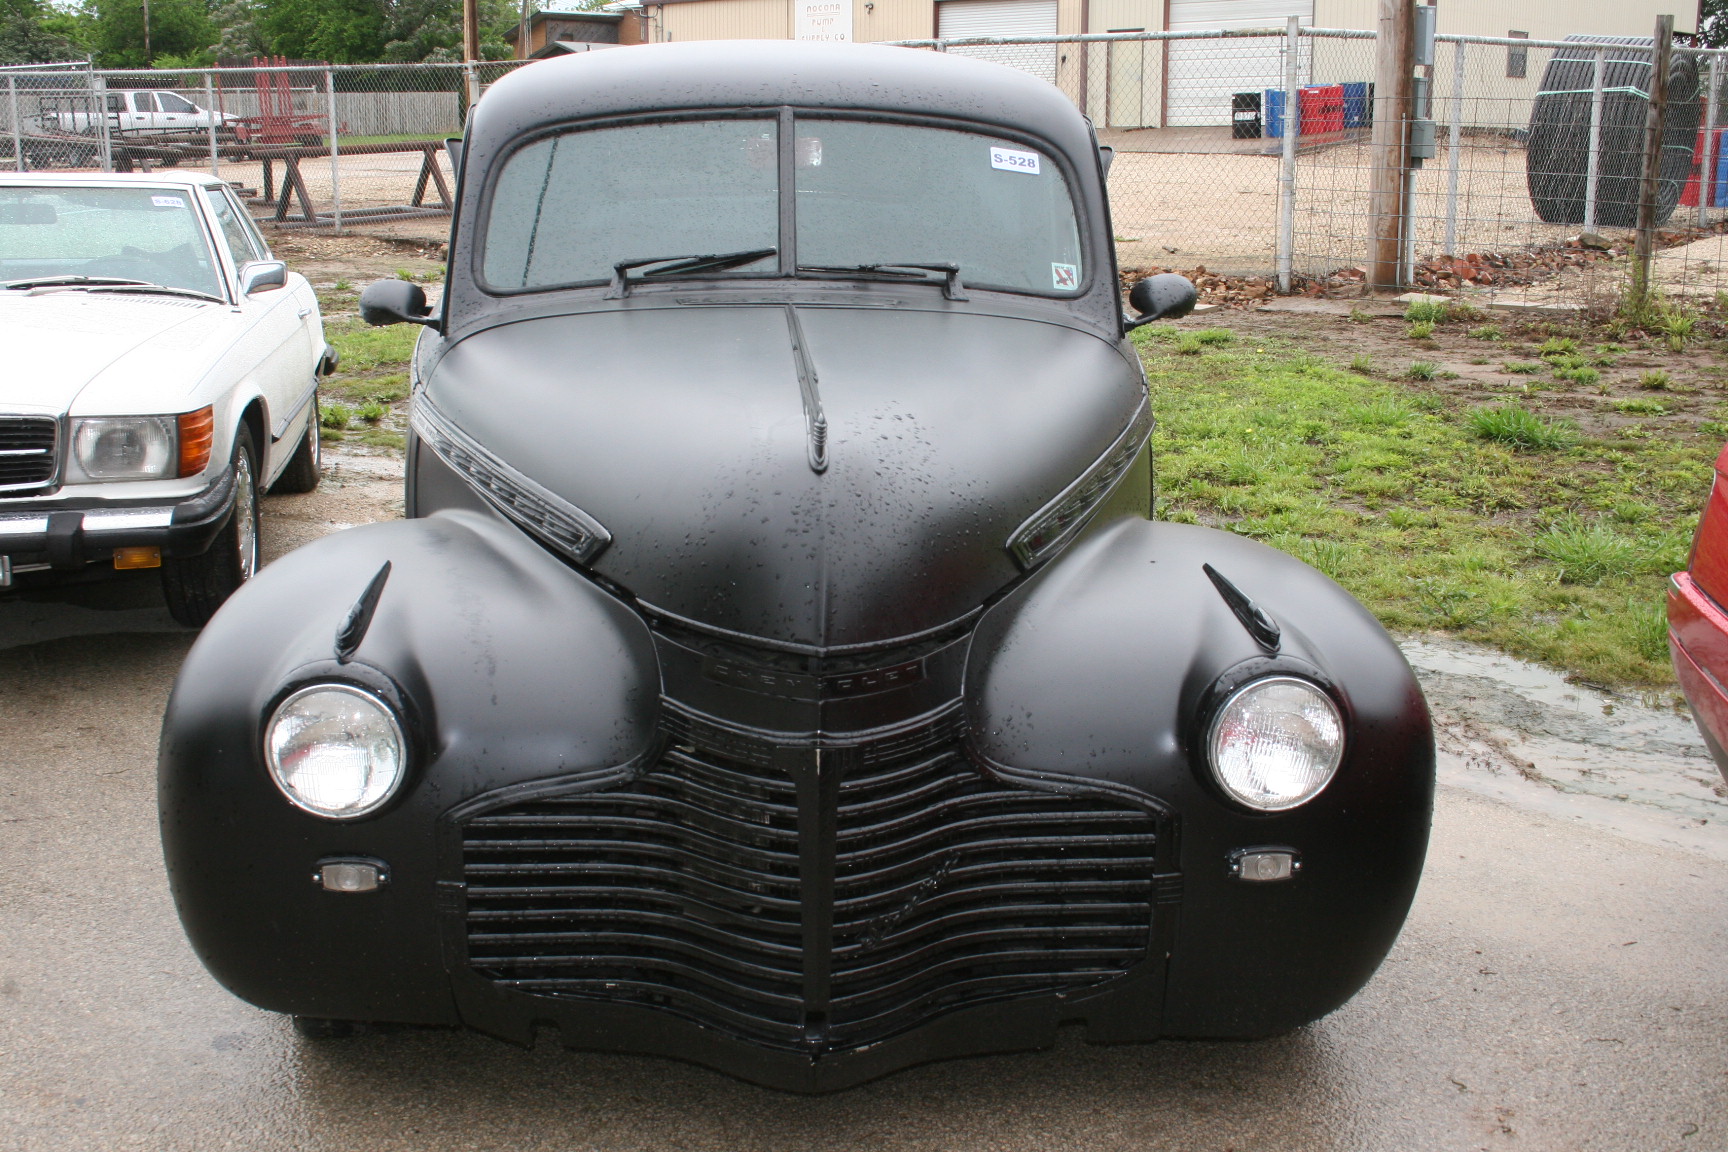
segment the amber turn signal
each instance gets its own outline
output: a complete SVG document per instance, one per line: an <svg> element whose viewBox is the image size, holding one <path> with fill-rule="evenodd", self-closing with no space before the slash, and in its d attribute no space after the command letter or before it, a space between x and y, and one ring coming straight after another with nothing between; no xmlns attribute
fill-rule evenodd
<svg viewBox="0 0 1728 1152"><path fill-rule="evenodd" d="M214 426L213 407L207 406L196 411L178 416L178 476L183 477L195 475L202 472L209 463L212 448Z"/></svg>
<svg viewBox="0 0 1728 1152"><path fill-rule="evenodd" d="M118 570L153 568L161 568L162 561L160 548L155 546L131 546L115 548L113 556L113 567Z"/></svg>

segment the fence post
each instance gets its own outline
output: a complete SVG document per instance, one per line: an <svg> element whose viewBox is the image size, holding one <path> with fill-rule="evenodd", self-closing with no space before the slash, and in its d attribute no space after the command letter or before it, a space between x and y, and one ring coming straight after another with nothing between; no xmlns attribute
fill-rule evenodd
<svg viewBox="0 0 1728 1152"><path fill-rule="evenodd" d="M1584 229L1593 232L1597 223L1597 200L1601 135L1604 105L1604 72L1606 48L1598 48L1594 57L1592 98L1590 118L1588 154L1586 160L1585 214Z"/></svg>
<svg viewBox="0 0 1728 1152"><path fill-rule="evenodd" d="M211 72L205 71L203 75L204 81L205 106L210 115L210 122L208 136L210 169L212 176L219 176L217 133L217 113L215 107L213 76Z"/></svg>
<svg viewBox="0 0 1728 1152"><path fill-rule="evenodd" d="M1700 166L1697 224L1703 227L1707 222L1707 211L1714 199L1715 186L1715 169L1719 152L1716 124L1719 111L1718 87L1720 56L1712 53L1709 60L1704 142Z"/></svg>
<svg viewBox="0 0 1728 1152"><path fill-rule="evenodd" d="M1279 185L1279 210L1276 261L1276 284L1278 293L1287 294L1292 291L1295 197L1296 147L1300 126L1299 93L1300 26L1298 15L1288 17L1285 54L1283 129Z"/></svg>
<svg viewBox="0 0 1728 1152"><path fill-rule="evenodd" d="M327 69L324 73L327 95L327 115L330 140L330 161L331 167L333 228L336 235L342 232L342 211L339 168L338 120L336 110L336 96L333 83L333 73Z"/></svg>
<svg viewBox="0 0 1728 1152"><path fill-rule="evenodd" d="M104 172L113 172L112 138L109 129L106 96L107 92L105 78L92 71L90 75L90 83L94 96L94 104L93 117L98 125L99 145L101 168Z"/></svg>
<svg viewBox="0 0 1728 1152"><path fill-rule="evenodd" d="M1414 89L1415 18L1413 0L1379 0L1374 114L1371 143L1373 157L1370 178L1371 197L1369 219L1371 245L1367 290L1399 288L1408 223L1406 213L1407 126Z"/></svg>
<svg viewBox="0 0 1728 1152"><path fill-rule="evenodd" d="M1455 56L1449 134L1448 175L1444 253L1449 256L1457 258L1457 222L1461 159L1460 154L1462 111L1466 74L1466 45L1462 40L1454 42Z"/></svg>
<svg viewBox="0 0 1728 1152"><path fill-rule="evenodd" d="M8 75L9 101L14 152L15 170L21 172L25 170L24 158L22 147L20 115L15 76Z"/></svg>
<svg viewBox="0 0 1728 1152"><path fill-rule="evenodd" d="M1666 116L1674 17L1670 15L1659 15L1656 20L1652 64L1652 74L1643 143L1643 163L1632 274L1631 303L1634 309L1641 311L1647 307L1650 297L1649 279L1656 221L1662 148Z"/></svg>

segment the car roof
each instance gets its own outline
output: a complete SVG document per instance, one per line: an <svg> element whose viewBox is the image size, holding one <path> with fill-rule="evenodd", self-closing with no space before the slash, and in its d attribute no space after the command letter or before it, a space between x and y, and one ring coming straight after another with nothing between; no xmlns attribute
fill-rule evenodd
<svg viewBox="0 0 1728 1152"><path fill-rule="evenodd" d="M963 56L882 45L728 40L638 45L616 51L576 54L526 65L494 83L476 106L466 145L475 159L484 161L502 143L540 125L614 115L691 109L794 106L810 108L950 116L1032 132L1078 158L1091 149L1089 125L1058 87L1017 69Z"/></svg>
<svg viewBox="0 0 1728 1152"><path fill-rule="evenodd" d="M187 186L220 187L224 182L219 178L209 174L183 170L164 170L148 173L22 172L0 172L0 186L34 186L51 185L77 187L95 187L137 185L160 186Z"/></svg>

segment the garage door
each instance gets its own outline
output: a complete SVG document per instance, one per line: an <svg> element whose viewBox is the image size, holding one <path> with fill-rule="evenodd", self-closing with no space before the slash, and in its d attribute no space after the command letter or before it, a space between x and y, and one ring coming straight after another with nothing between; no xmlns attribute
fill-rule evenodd
<svg viewBox="0 0 1728 1152"><path fill-rule="evenodd" d="M1231 94L1284 87L1284 42L1281 37L1265 39L1170 41L1167 105L1169 126L1221 126L1231 124ZM1282 27L1293 14L1309 27L1313 24L1313 0L1170 0L1170 31ZM1307 84L1310 71L1310 41L1303 40L1298 81Z"/></svg>
<svg viewBox="0 0 1728 1152"><path fill-rule="evenodd" d="M943 0L938 5L938 36L942 39L987 36L1014 37L1057 34L1057 0ZM1019 68L1052 83L1056 80L1057 51L1055 44L1043 45L1012 45L957 48L950 50L955 54L985 59Z"/></svg>

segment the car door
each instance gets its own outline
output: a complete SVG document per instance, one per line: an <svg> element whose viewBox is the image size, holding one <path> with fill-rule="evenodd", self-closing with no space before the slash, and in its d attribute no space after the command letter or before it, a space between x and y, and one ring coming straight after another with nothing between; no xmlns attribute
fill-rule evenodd
<svg viewBox="0 0 1728 1152"><path fill-rule="evenodd" d="M172 92L159 91L155 93L158 110L155 122L157 127L165 131L180 132L191 131L199 126L198 109L184 98Z"/></svg>
<svg viewBox="0 0 1728 1152"><path fill-rule="evenodd" d="M303 418L311 402L316 380L311 327L317 315L315 294L302 276L291 274L285 287L248 296L238 295L238 268L251 261L271 259L270 253L226 188L205 187L201 190L218 238L231 255L230 275L245 325L244 354L268 408L268 443L259 445L265 477L270 476L283 457L298 441L296 434L304 427Z"/></svg>

